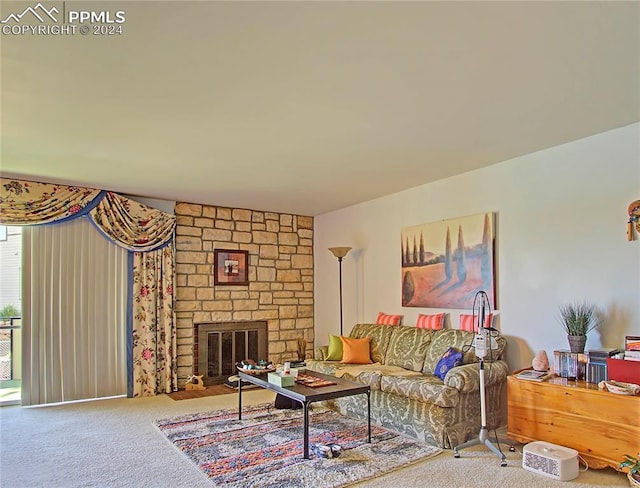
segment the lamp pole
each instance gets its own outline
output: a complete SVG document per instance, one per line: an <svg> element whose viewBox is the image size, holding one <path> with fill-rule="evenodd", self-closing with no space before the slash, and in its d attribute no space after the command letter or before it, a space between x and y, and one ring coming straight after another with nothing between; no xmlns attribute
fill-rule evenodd
<svg viewBox="0 0 640 488"><path fill-rule="evenodd" d="M340 307L340 334L342 337L343 333L343 307L342 284L342 262L343 258L339 256L338 260L339 264L339 295L340 301L339 299Z"/></svg>
<svg viewBox="0 0 640 488"><path fill-rule="evenodd" d="M328 249L338 258L339 268L339 289L340 311L340 335L343 336L343 309L342 286L342 260L352 248L343 246L341 247L333 247Z"/></svg>

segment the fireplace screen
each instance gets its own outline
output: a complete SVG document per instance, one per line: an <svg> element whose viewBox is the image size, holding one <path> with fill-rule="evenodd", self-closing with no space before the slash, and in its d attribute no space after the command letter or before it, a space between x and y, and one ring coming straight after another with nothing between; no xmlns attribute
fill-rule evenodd
<svg viewBox="0 0 640 488"><path fill-rule="evenodd" d="M198 359L194 362L198 367L196 374L202 374L205 385L225 382L228 377L236 373L235 364L241 360L248 359L258 360L267 358L267 327L266 322L234 322L232 323L216 323L196 324L196 333L197 343L194 349L198 351Z"/></svg>

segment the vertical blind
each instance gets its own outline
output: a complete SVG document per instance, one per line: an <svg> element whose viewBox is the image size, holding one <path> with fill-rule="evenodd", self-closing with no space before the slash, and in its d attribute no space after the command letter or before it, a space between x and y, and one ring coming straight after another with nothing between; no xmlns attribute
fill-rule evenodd
<svg viewBox="0 0 640 488"><path fill-rule="evenodd" d="M22 405L30 405L105 397L127 394L126 361L127 251L105 239L86 218L79 218L60 224L24 228L23 234L23 287L25 291L23 301L23 368Z"/></svg>

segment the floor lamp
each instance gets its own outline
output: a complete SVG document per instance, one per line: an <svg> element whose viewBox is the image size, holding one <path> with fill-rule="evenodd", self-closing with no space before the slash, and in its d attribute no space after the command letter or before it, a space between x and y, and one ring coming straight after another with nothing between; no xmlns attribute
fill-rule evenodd
<svg viewBox="0 0 640 488"><path fill-rule="evenodd" d="M340 304L340 335L343 336L343 316L342 293L342 261L343 259L351 249L351 247L332 247L328 249L338 258L339 266L339 282Z"/></svg>

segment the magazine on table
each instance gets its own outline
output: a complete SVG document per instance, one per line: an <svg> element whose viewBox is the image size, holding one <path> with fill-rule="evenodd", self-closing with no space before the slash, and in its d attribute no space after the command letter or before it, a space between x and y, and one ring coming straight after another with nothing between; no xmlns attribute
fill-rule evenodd
<svg viewBox="0 0 640 488"><path fill-rule="evenodd" d="M538 371L531 369L527 370L524 370L516 374L516 378L537 381L543 381L551 377L553 375L547 371Z"/></svg>

